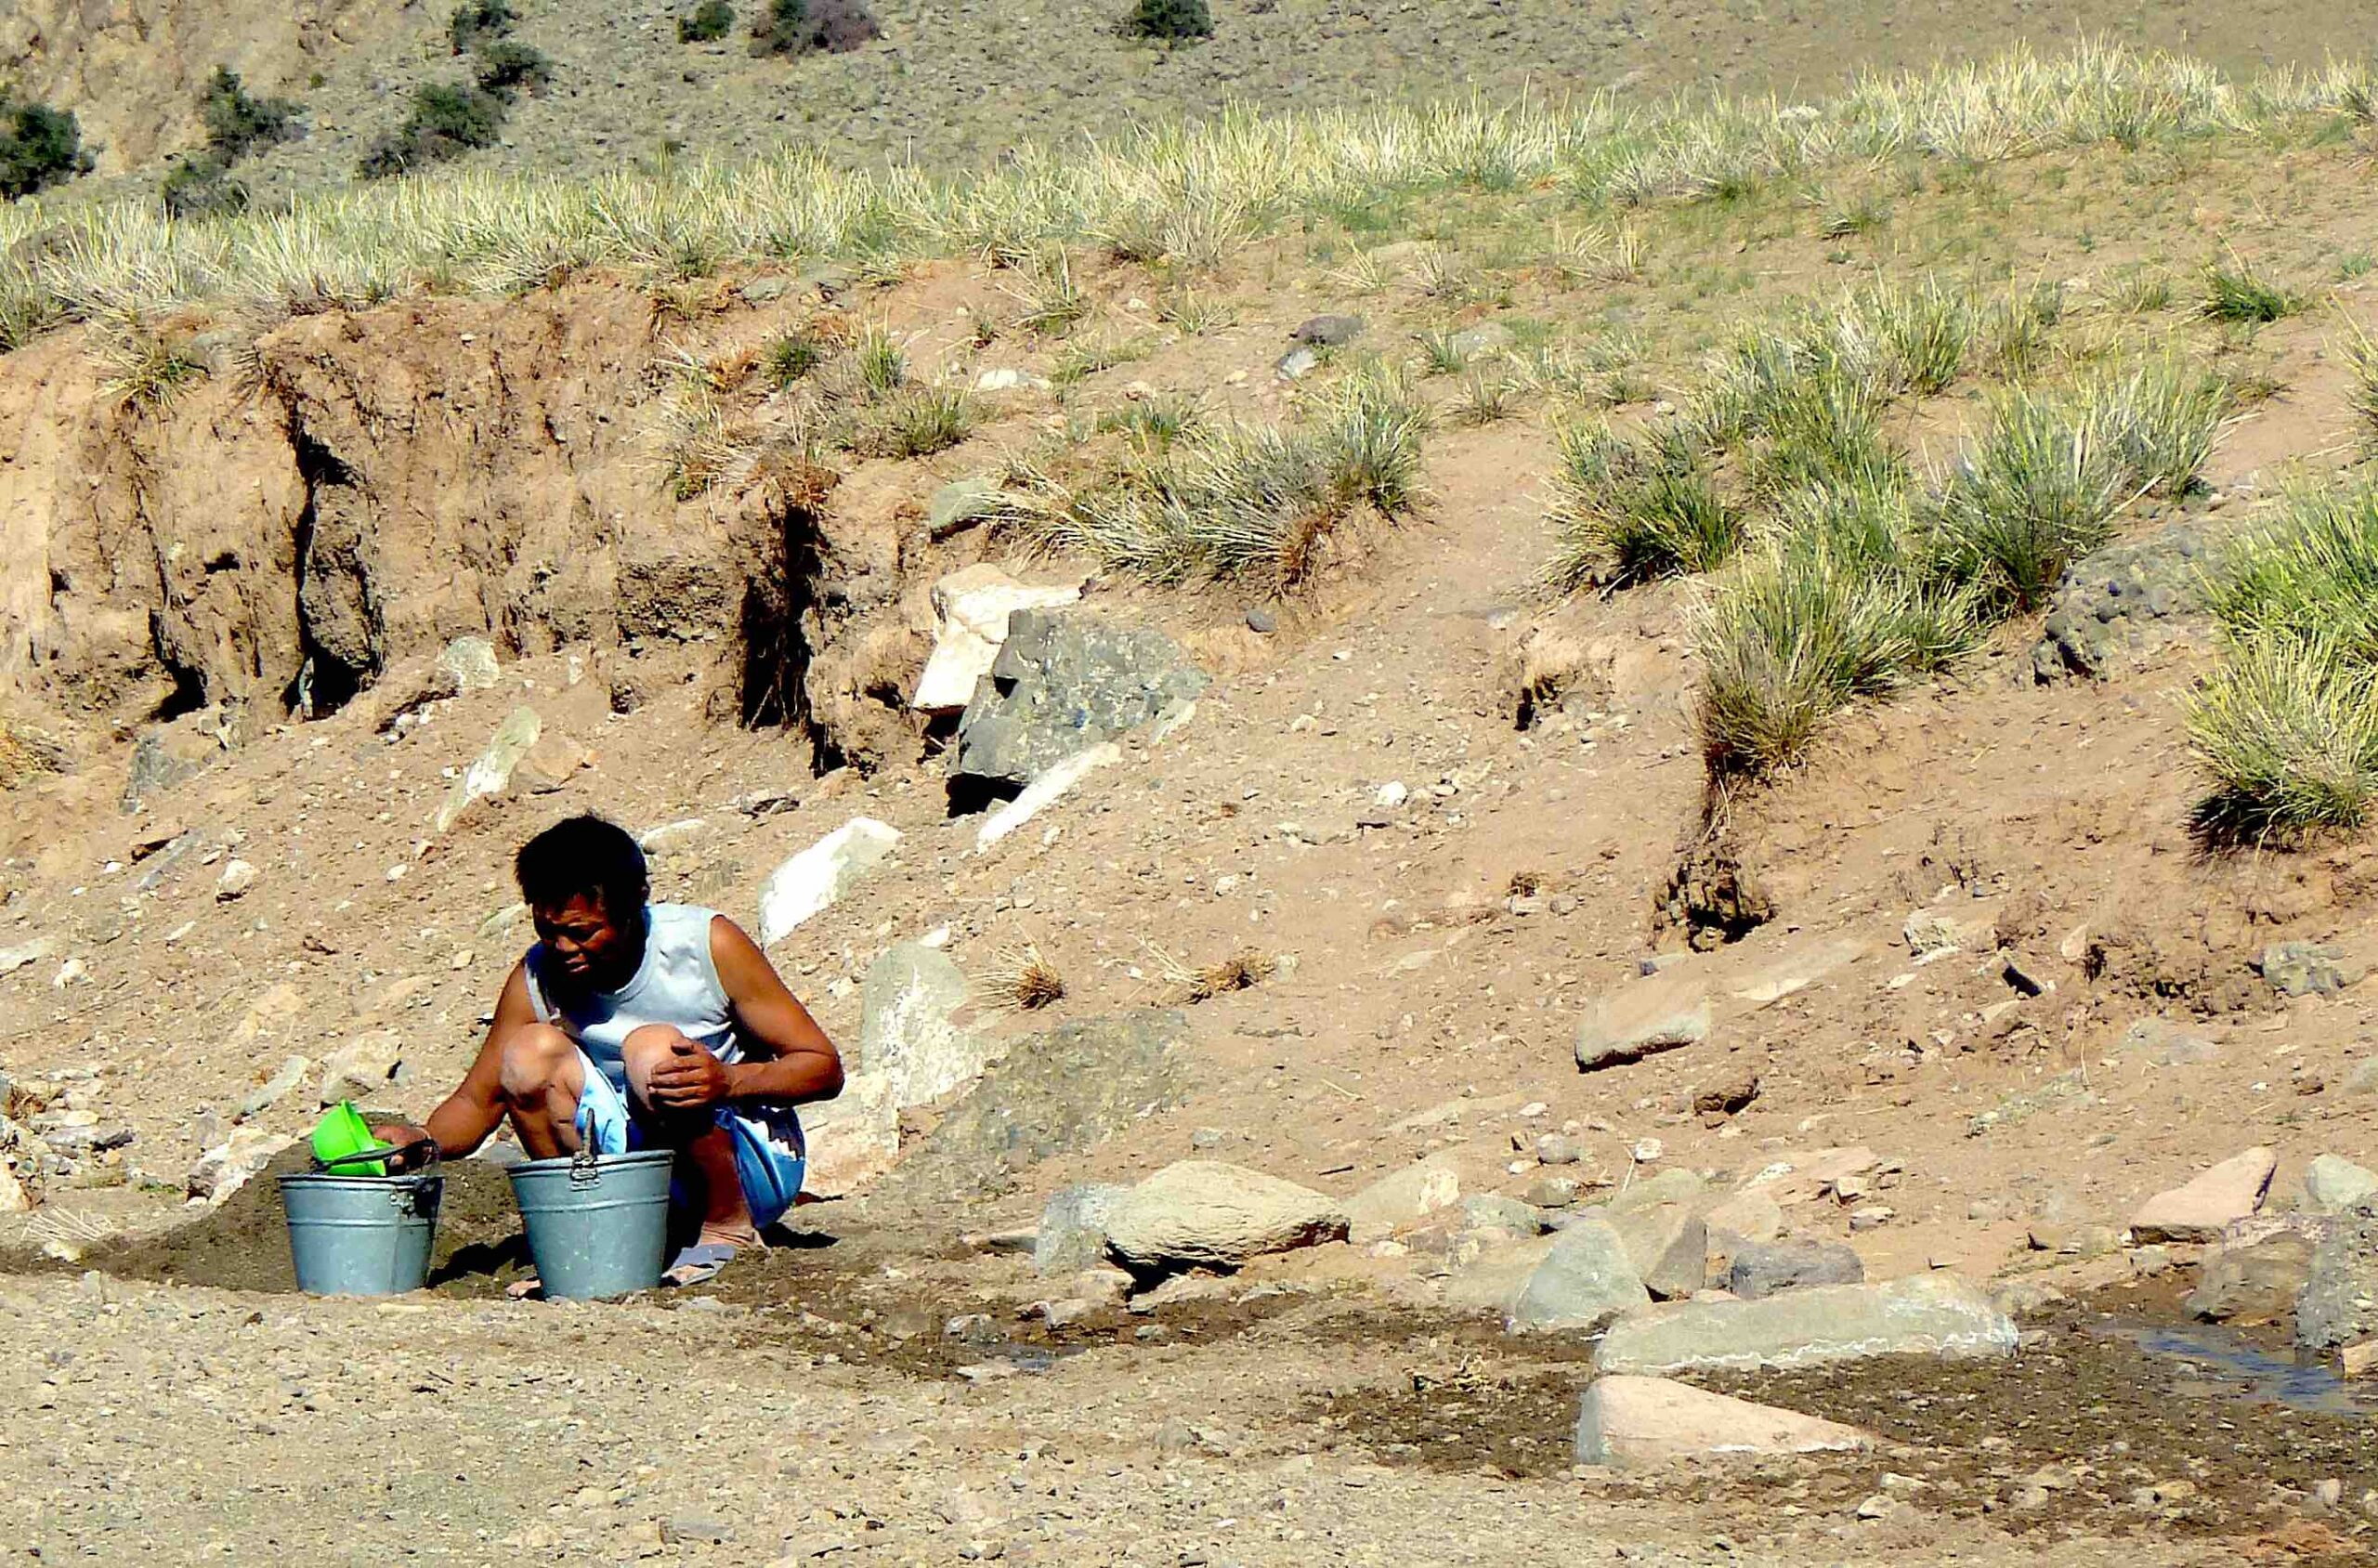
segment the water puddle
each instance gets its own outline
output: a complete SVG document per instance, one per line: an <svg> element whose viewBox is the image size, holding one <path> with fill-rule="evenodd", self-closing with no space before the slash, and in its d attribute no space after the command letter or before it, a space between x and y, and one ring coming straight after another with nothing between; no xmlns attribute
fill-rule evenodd
<svg viewBox="0 0 2378 1568"><path fill-rule="evenodd" d="M2093 1326L2092 1332L2125 1339L2148 1353L2183 1363L2202 1379L2201 1387L2183 1382L2174 1392L2235 1398L2307 1413L2346 1416L2378 1416L2378 1388L2366 1391L2345 1382L2327 1361L2299 1361L2291 1354L2255 1347L2234 1331L2209 1325L2145 1324L2118 1321Z"/></svg>

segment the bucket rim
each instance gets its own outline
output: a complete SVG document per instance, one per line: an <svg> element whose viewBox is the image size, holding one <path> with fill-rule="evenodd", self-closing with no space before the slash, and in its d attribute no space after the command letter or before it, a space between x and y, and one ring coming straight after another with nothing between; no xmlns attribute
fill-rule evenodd
<svg viewBox="0 0 2378 1568"><path fill-rule="evenodd" d="M276 1181L283 1188L293 1185L314 1187L385 1190L398 1187L442 1184L443 1175L438 1172L413 1172L377 1177L336 1175L309 1171L276 1174Z"/></svg>
<svg viewBox="0 0 2378 1568"><path fill-rule="evenodd" d="M675 1150L663 1148L632 1151L626 1154L596 1156L592 1163L597 1170L627 1169L674 1162ZM516 1181L526 1175L532 1176L556 1173L567 1174L575 1167L582 1168L580 1156L564 1156L549 1158L518 1161L506 1168L507 1175Z"/></svg>

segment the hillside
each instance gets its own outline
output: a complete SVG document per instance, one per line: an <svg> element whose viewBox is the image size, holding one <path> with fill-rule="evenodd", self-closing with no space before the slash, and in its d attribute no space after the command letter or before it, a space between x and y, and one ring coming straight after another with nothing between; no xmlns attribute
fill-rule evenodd
<svg viewBox="0 0 2378 1568"><path fill-rule="evenodd" d="M693 1561L1540 1561L1553 1541L1645 1561L2193 1562L2365 1561L2378 1500L2363 1386L2282 1361L2296 1309L2185 1323L2218 1249L2133 1222L2211 1164L2267 1149L2267 1219L2334 1241L2315 1160L2371 1161L2372 903L2369 451L2378 410L2370 80L2358 65L2254 77L2101 47L1995 57L1782 107L1469 101L1251 116L936 181L785 158L576 176L483 168L192 224L65 202L0 214L0 1061L23 1212L0 1215L0 1300L51 1358L19 1380L25 1434L0 1452L46 1557L155 1538L257 1552L365 1493L463 1558L549 1549L591 1522L639 1554ZM817 1204L710 1294L612 1307L500 1305L510 1210L459 1169L438 1293L376 1306L293 1299L265 1178L214 1204L209 1150L261 1151L311 1125L325 1086L419 1115L458 1074L528 930L507 869L525 834L583 809L644 836L660 896L712 904L752 929L854 1062L853 1091L811 1117ZM1700 1226L1679 1297L1737 1283L1750 1210L1862 1272L2023 1312L2020 1355L1713 1372L1702 1384L1875 1429L1873 1452L1644 1477L1572 1464L1579 1398L1606 1337L1504 1333L1497 1316L1574 1225L1639 1203ZM1428 1161L1465 1199L1360 1235L1097 1300L993 1244L1076 1183L1133 1183L1187 1158L1230 1161L1352 1204ZM999 683L929 714L910 705L960 588L990 566L1070 602L1052 618L1146 662L1108 682L1010 674L1071 725L1118 705L1138 719L1020 829L996 814L1023 781L970 756ZM768 933L771 872L862 816L900 837L828 908ZM232 1423L187 1466L107 1476L200 1422ZM2218 1354L2304 1374L2310 1401L2243 1394ZM1849 12L1832 48L1919 49L1896 18ZM928 1036L967 1069L926 1093L897 1054ZM1519 59L1555 10L1509 6L1496 59ZM1412 6L1378 14L1382 50L1443 21ZM1224 29L1322 25L1290 0ZM916 1000L946 959L963 998Z"/></svg>
<svg viewBox="0 0 2378 1568"><path fill-rule="evenodd" d="M1119 0L944 5L880 0L881 41L850 54L753 59L746 46L758 5L747 0L728 38L688 46L677 34L689 6L525 0L515 34L555 63L552 86L520 102L495 146L467 161L505 169L604 170L675 150L691 157L746 156L790 145L843 163L913 163L930 168L975 167L1017 144L1110 137L1124 124L1213 113L1225 107L1331 109L1479 92L1494 102L1614 92L1653 102L1675 90L1804 96L1837 90L1863 72L1921 68L1982 42L2026 38L2052 47L2097 35L2137 48L2182 50L2241 76L2267 68L2316 69L2378 17L2367 5L2323 8L2294 0L2249 7L2211 0L2143 7L2104 0L1994 4L1951 12L1880 0L1786 10L1668 2L1594 11L1550 0L1350 6L1332 0L1220 0L1212 40L1169 51L1118 36ZM414 86L467 75L449 38L450 6L341 0L272 8L157 0L113 9L55 0L27 0L0 20L0 78L77 115L98 152L101 186L132 175L151 185L169 160L202 145L197 100L218 65L239 71L252 90L299 104L308 134L253 158L241 174L260 199L346 182L373 139L397 126Z"/></svg>

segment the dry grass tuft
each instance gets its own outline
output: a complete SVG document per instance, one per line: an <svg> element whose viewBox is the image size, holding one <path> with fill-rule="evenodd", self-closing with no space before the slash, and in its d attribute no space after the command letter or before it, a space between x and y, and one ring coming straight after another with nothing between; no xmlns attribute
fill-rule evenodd
<svg viewBox="0 0 2378 1568"><path fill-rule="evenodd" d="M1155 960L1164 982L1182 1001L1192 1003L1206 1001L1229 993L1248 989L1272 977L1279 969L1276 957L1249 949L1220 961L1194 969L1150 943L1142 944Z"/></svg>
<svg viewBox="0 0 2378 1568"><path fill-rule="evenodd" d="M1020 1011L1037 1011L1058 1001L1067 994L1063 975L1033 941L1027 941L998 950L989 982L993 993L1000 1004Z"/></svg>

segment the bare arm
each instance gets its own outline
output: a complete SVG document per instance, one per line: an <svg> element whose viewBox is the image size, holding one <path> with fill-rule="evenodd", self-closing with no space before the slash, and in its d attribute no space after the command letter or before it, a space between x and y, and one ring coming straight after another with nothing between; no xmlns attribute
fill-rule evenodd
<svg viewBox="0 0 2378 1568"><path fill-rule="evenodd" d="M503 1042L516 1030L536 1021L522 966L516 964L500 995L492 1020L479 1052L460 1086L433 1111L422 1129L393 1126L373 1130L384 1143L407 1143L425 1135L437 1141L442 1157L463 1157L477 1150L500 1123L506 1113L501 1085L501 1065Z"/></svg>
<svg viewBox="0 0 2378 1568"><path fill-rule="evenodd" d="M836 1048L804 1006L790 992L759 947L734 922L720 915L712 921L711 943L714 965L732 1006L742 1039L754 1059L728 1066L728 1100L763 1099L802 1103L832 1099L842 1091L844 1072Z"/></svg>

